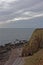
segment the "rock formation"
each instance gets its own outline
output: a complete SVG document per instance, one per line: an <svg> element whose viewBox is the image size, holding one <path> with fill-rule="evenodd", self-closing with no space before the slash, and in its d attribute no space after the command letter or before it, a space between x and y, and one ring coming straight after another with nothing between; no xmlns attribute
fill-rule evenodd
<svg viewBox="0 0 43 65"><path fill-rule="evenodd" d="M9 60L10 56L12 53L15 53L15 52L12 52L13 49L21 48L24 45L24 43L17 43L17 44L7 43L7 44L5 44L4 46L0 46L0 65L4 65L6 61L8 61ZM21 53L19 54L20 55ZM13 55L15 55L13 54ZM20 50L20 49L19 49ZM20 52L21 52L21 51Z"/></svg>
<svg viewBox="0 0 43 65"><path fill-rule="evenodd" d="M4 64L9 58L11 51L10 53L11 50L10 49L3 46L0 46L0 65L4 65Z"/></svg>
<svg viewBox="0 0 43 65"><path fill-rule="evenodd" d="M36 29L33 33L28 43L26 43L28 44L24 46L22 52L22 56L26 56L31 55L37 51L40 49L38 48L43 48L43 29Z"/></svg>

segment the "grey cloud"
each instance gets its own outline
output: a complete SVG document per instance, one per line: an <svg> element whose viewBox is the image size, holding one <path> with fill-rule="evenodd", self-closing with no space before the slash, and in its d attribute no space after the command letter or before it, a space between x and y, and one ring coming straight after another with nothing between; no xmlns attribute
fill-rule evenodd
<svg viewBox="0 0 43 65"><path fill-rule="evenodd" d="M5 25L5 24L1 27L8 28L36 28L43 27L43 17L38 17L40 18L36 18L32 20L29 20L25 21L27 20L18 21L14 23L12 22L8 24ZM40 24L40 22L41 22L41 23Z"/></svg>
<svg viewBox="0 0 43 65"><path fill-rule="evenodd" d="M31 11L36 13L40 12L43 13L43 1L41 0L18 0L16 3L15 1L9 2L2 2L0 5L0 22L6 22L7 20L11 20L18 17L25 17L23 16L27 17L25 14L24 16L22 15L24 12L28 12ZM21 9L21 13L20 11ZM6 5L6 6L5 7L5 5Z"/></svg>

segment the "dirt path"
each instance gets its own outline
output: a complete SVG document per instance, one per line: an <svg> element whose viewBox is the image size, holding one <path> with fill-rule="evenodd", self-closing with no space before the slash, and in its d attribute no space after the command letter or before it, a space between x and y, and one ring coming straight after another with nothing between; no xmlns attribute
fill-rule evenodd
<svg viewBox="0 0 43 65"><path fill-rule="evenodd" d="M14 62L12 65L23 65L24 64L24 60L23 59L18 57Z"/></svg>
<svg viewBox="0 0 43 65"><path fill-rule="evenodd" d="M18 56L20 55L22 50L18 48L17 49L13 49L11 55L9 59L5 64L6 65L23 65L24 63L24 59L21 57Z"/></svg>

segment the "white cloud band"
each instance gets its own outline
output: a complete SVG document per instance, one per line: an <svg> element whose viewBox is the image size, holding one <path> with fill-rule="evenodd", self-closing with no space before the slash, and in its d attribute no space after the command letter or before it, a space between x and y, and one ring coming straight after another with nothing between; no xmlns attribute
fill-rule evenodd
<svg viewBox="0 0 43 65"><path fill-rule="evenodd" d="M9 20L5 22L0 22L0 24L4 24L14 22L21 20L19 21L24 20L29 20L39 17L43 17L43 13L39 13L41 14L35 14L37 15L33 14L33 15L29 17L30 16L26 17L19 17ZM31 15L30 13L29 15ZM28 15L28 14L27 13L27 15Z"/></svg>

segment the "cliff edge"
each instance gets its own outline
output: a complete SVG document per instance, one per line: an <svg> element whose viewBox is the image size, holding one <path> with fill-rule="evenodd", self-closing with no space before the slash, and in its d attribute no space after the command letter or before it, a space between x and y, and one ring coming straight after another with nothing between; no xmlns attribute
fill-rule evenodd
<svg viewBox="0 0 43 65"><path fill-rule="evenodd" d="M26 56L33 55L33 53L37 52L40 48L43 48L43 28L39 28L41 29L35 29L35 31L33 32L31 37L29 41L26 45L23 46L22 55L22 56Z"/></svg>

